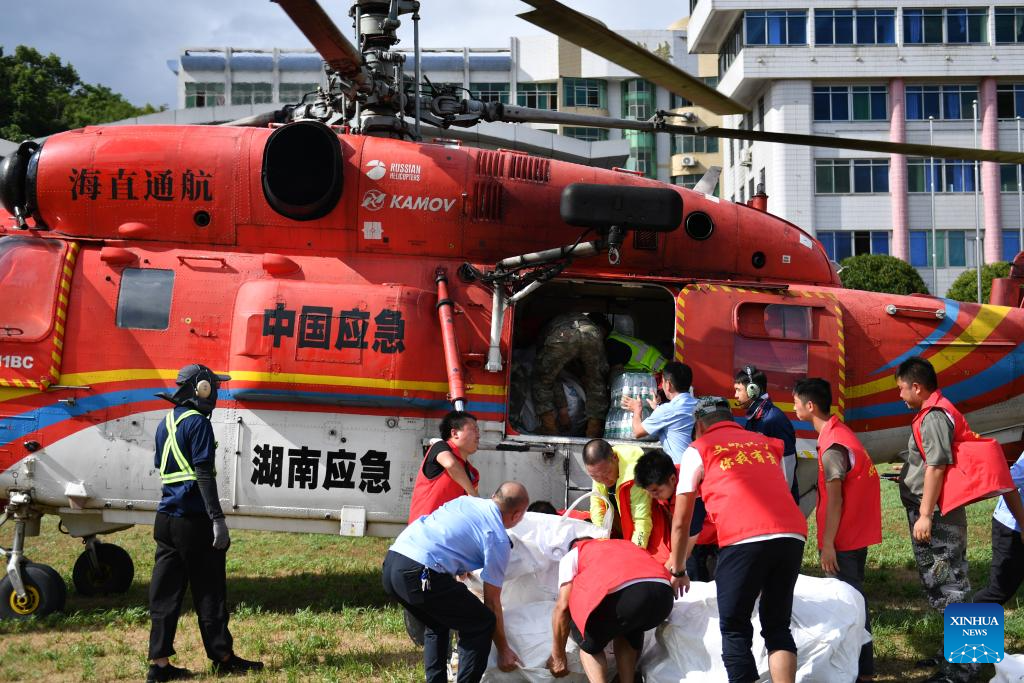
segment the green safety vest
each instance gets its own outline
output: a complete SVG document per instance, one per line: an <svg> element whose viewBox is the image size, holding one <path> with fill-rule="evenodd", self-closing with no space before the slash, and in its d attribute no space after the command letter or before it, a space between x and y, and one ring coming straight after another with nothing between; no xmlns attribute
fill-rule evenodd
<svg viewBox="0 0 1024 683"><path fill-rule="evenodd" d="M654 348L640 340L613 332L607 338L626 344L631 350L630 360L624 365L624 372L639 372L656 373L661 372L667 363L666 359Z"/></svg>
<svg viewBox="0 0 1024 683"><path fill-rule="evenodd" d="M160 475L163 484L172 484L196 480L197 478L191 464L182 451L177 440L176 428L181 421L193 415L202 415L197 410L187 410L174 420L172 409L166 416L165 421L167 436L163 449L160 465ZM177 467L177 471L167 472L168 458L172 453Z"/></svg>

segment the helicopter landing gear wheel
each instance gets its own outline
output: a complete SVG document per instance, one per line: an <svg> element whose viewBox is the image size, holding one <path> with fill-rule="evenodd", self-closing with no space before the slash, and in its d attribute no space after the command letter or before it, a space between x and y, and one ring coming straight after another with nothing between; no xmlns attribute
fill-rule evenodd
<svg viewBox="0 0 1024 683"><path fill-rule="evenodd" d="M66 588L63 578L53 568L46 565L27 562L20 568L25 591L24 597L20 597L9 576L5 576L0 582L0 619L26 619L32 617L41 617L64 610L66 598Z"/></svg>
<svg viewBox="0 0 1024 683"><path fill-rule="evenodd" d="M75 588L78 593L86 596L103 595L128 592L134 576L134 564L129 554L119 546L96 541L94 537L86 541L87 549L81 553L74 566L72 577Z"/></svg>

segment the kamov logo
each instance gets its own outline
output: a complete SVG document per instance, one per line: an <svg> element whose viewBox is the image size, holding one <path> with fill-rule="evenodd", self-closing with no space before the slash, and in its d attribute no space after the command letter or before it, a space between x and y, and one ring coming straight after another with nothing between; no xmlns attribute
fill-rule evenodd
<svg viewBox="0 0 1024 683"><path fill-rule="evenodd" d="M361 207L371 211L376 211L384 207L384 202L387 196L385 193L375 189L371 189L366 192L362 200Z"/></svg>
<svg viewBox="0 0 1024 683"><path fill-rule="evenodd" d="M387 172L387 168L384 162L377 160L371 160L366 164L367 170L366 175L373 180L381 180Z"/></svg>

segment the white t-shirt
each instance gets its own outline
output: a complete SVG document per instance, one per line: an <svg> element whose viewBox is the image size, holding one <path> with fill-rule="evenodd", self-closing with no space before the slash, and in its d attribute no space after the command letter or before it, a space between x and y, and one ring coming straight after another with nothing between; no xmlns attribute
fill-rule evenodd
<svg viewBox="0 0 1024 683"><path fill-rule="evenodd" d="M569 553L562 557L559 563L559 587L573 581L578 572L578 565L579 551L578 547L574 547ZM644 578L625 582L617 586L608 593L614 593L624 589L632 585L643 582L656 582L671 585L669 581L659 578Z"/></svg>
<svg viewBox="0 0 1024 683"><path fill-rule="evenodd" d="M699 452L691 446L687 448L682 455L679 467L679 474L676 495L696 492L696 491L704 477L705 471L703 462ZM803 541L807 540L804 536L793 533L776 533L756 536L738 541L730 545L742 544L781 538L793 538Z"/></svg>

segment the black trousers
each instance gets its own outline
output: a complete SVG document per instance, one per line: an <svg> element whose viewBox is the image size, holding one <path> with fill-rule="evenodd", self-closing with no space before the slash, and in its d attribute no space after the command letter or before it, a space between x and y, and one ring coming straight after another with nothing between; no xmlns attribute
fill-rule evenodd
<svg viewBox="0 0 1024 683"><path fill-rule="evenodd" d="M588 617L582 635L577 624L571 622L571 636L584 652L595 655L603 650L614 638L622 636L638 654L642 651L645 632L654 628L667 619L674 605L674 595L671 586L657 581L644 581L607 595Z"/></svg>
<svg viewBox="0 0 1024 683"><path fill-rule="evenodd" d="M190 586L201 635L208 658L214 661L221 661L233 653L233 640L228 628L229 615L226 602L226 551L212 549L213 536L211 520L205 516L178 517L157 513L153 534L157 547L150 588L151 631L150 635L149 658L154 659L172 656L175 652L173 643L185 591Z"/></svg>
<svg viewBox="0 0 1024 683"><path fill-rule="evenodd" d="M719 549L717 545L711 544L695 544L685 566L688 575L691 580L705 582L715 581L715 569L717 564Z"/></svg>
<svg viewBox="0 0 1024 683"><path fill-rule="evenodd" d="M862 590L867 553L867 547L849 551L837 551L836 555L839 572L833 577L847 583L858 591L865 600L865 626L867 631L871 633L870 616L866 596ZM858 677L864 677L874 676L873 641L863 645L859 656Z"/></svg>
<svg viewBox="0 0 1024 683"><path fill-rule="evenodd" d="M995 603L1004 604L1012 598L1024 580L1024 544L1021 540L1020 533L1012 530L993 518L991 535L992 541L992 556L989 585L974 595L973 603Z"/></svg>
<svg viewBox="0 0 1024 683"><path fill-rule="evenodd" d="M797 653L790 629L793 594L802 559L804 542L793 538L777 538L769 540L730 545L720 549L716 574L717 597L723 645L723 659L730 683L748 683L758 678L756 663L752 653L753 629L751 618L755 602L760 594L759 615L762 635L768 652L785 650Z"/></svg>
<svg viewBox="0 0 1024 683"><path fill-rule="evenodd" d="M411 614L424 623L424 664L427 683L448 683L446 667L449 654L450 630L458 631L459 669L457 683L478 683L485 672L496 622L495 614L451 575L428 571L430 587L424 592L421 580L424 565L389 550L383 564L382 581L385 592L403 605Z"/></svg>

